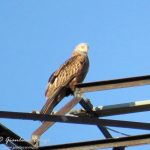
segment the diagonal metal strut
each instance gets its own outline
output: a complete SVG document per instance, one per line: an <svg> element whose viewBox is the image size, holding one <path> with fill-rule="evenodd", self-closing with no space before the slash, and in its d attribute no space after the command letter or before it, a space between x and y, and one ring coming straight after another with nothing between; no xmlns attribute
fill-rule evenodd
<svg viewBox="0 0 150 150"><path fill-rule="evenodd" d="M90 106L83 98L80 102L80 105L89 113L94 117L98 116L93 112L92 108L93 109L94 108L90 107ZM106 128L107 127L101 126L99 123L97 126L106 138L112 138L111 134L109 132Z"/></svg>

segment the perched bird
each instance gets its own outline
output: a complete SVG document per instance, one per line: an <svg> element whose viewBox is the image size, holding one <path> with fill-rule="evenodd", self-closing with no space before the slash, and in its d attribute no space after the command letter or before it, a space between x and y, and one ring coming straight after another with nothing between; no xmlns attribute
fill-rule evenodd
<svg viewBox="0 0 150 150"><path fill-rule="evenodd" d="M47 114L51 113L53 109L64 97L72 94L73 96L74 94L75 86L77 83L81 83L84 79L88 71L89 67L88 50L89 48L87 44L86 43L82 43L78 45L77 45L71 56L64 64L60 66L60 68L53 73L50 77L49 79L47 88L45 94L47 100L40 112L42 114Z"/></svg>

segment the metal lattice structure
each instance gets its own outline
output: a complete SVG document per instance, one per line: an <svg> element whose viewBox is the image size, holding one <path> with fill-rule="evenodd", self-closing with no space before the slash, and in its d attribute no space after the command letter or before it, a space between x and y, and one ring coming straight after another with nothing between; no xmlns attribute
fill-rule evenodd
<svg viewBox="0 0 150 150"><path fill-rule="evenodd" d="M0 125L0 136L4 138L0 143L7 145L11 149L22 150L26 149L31 150L29 149L46 150L55 149L60 150L58 149L67 150L79 150L103 148L113 148L113 150L125 150L126 147L130 146L146 144L150 144L150 134L131 136L126 137L114 138L110 133L107 127L117 127L137 129L146 130L150 130L150 123L129 121L118 120L106 119L101 119L100 117L129 114L130 113L135 113L139 112L150 111L150 100L134 102L114 105L93 107L90 101L85 99L81 97L82 93L89 92L106 90L110 90L120 88L124 88L138 86L150 85L150 75L145 75L147 76L142 76L126 78L111 80L86 83L76 85L76 94L78 96L74 98L58 111L50 115L46 115L34 113L14 112L4 111L0 111L0 118L18 119L29 120L33 120L44 121L44 123L32 133L32 137L31 141L26 141L22 138L1 124ZM105 138L100 140L74 143L47 146L41 147L39 141L41 135L53 125L57 122L64 123L84 124L93 125L97 126L100 131L101 131ZM71 110L78 102L84 109L76 110ZM5 140L9 137L17 140L10 141L6 143ZM19 139L22 139L20 143Z"/></svg>

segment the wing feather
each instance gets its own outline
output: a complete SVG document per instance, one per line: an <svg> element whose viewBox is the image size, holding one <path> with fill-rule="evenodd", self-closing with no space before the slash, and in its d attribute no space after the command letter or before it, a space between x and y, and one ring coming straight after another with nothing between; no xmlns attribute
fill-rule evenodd
<svg viewBox="0 0 150 150"><path fill-rule="evenodd" d="M54 72L50 78L45 95L48 100L49 98L50 100L51 96L55 95L55 91L56 91L63 86L65 86L70 82L70 78L71 79L76 76L76 75L78 71L81 66L81 64L79 60L78 61L79 57L80 56L76 56L72 57L68 60L55 72Z"/></svg>
<svg viewBox="0 0 150 150"><path fill-rule="evenodd" d="M76 82L81 82L84 78L85 71L83 70L88 70L84 67L87 60L83 56L79 55L75 55L66 61L57 71L53 73L49 79L49 80L46 92L45 93L46 99L47 97L47 101L46 103L43 107L41 111L41 113L49 113L50 109L52 110L54 106L64 97L65 97L65 93L62 92L66 92L67 88L69 88L69 84L72 83L73 80L76 79ZM83 75L83 76L80 75L84 74ZM61 99L60 98L61 96Z"/></svg>

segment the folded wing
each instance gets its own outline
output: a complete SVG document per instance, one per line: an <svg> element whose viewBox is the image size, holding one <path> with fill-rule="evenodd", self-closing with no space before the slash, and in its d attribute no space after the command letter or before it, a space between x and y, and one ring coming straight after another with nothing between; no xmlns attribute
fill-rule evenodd
<svg viewBox="0 0 150 150"><path fill-rule="evenodd" d="M45 95L47 100L45 104L41 110L41 113L45 114L50 113L53 109L60 101L62 99L66 96L74 92L74 88L75 84L76 84L83 81L88 71L89 65L89 61L87 56L83 56L79 54L80 55L77 55L73 56L64 63L57 71L53 73L49 79L48 85L46 90Z"/></svg>

